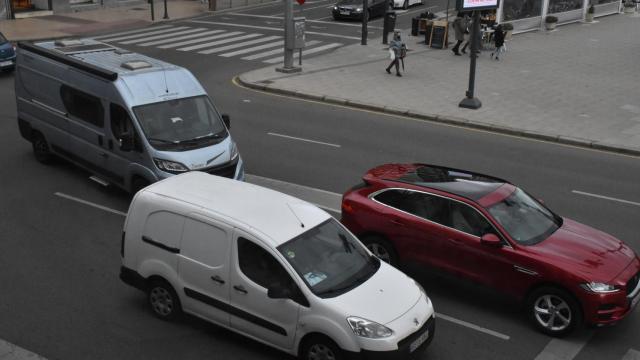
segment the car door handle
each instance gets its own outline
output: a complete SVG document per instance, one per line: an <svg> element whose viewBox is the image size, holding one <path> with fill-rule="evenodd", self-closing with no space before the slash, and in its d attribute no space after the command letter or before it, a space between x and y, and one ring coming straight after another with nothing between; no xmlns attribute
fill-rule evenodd
<svg viewBox="0 0 640 360"><path fill-rule="evenodd" d="M391 219L390 222L395 225L400 226L405 226L405 224L401 221L395 219Z"/></svg>
<svg viewBox="0 0 640 360"><path fill-rule="evenodd" d="M211 280L220 284L225 284L225 281L217 275L215 276L211 276Z"/></svg>
<svg viewBox="0 0 640 360"><path fill-rule="evenodd" d="M234 290L235 290L244 294L247 294L248 293L246 289L242 286L236 285L233 286Z"/></svg>

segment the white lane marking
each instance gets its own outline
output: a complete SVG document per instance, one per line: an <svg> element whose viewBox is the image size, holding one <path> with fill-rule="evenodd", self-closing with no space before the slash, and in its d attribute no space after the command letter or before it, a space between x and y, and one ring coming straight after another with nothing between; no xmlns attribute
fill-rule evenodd
<svg viewBox="0 0 640 360"><path fill-rule="evenodd" d="M162 49L173 48L185 45L189 45L191 44L223 38L229 37L241 34L244 32L236 31L234 32L225 33L216 35L190 40L158 46L158 48Z"/></svg>
<svg viewBox="0 0 640 360"><path fill-rule="evenodd" d="M123 216L126 216L126 213L104 206L88 201L69 195L63 193L57 192L54 195L73 201L87 205L95 208L115 214Z"/></svg>
<svg viewBox="0 0 640 360"><path fill-rule="evenodd" d="M233 44L221 47L205 50L197 53L204 54L212 54L247 46L270 41L277 39L283 39L279 36L270 36L266 37L252 40ZM253 49L252 47L248 49Z"/></svg>
<svg viewBox="0 0 640 360"><path fill-rule="evenodd" d="M285 138L295 140L312 143L328 146L338 148L342 147L341 146L337 144L328 143L319 141L313 140L297 137L281 134L269 132L266 134L273 136Z"/></svg>
<svg viewBox="0 0 640 360"><path fill-rule="evenodd" d="M124 35L153 30L158 30L160 29L174 27L171 25L164 25L160 26L155 26L151 28L147 27L146 28L133 30L114 33L108 34L92 37L94 39L102 39L111 37Z"/></svg>
<svg viewBox="0 0 640 360"><path fill-rule="evenodd" d="M253 47L251 48L239 50L233 52L221 54L218 56L226 57L230 57L234 56L248 53L266 49L280 46L284 47L284 43L281 39L280 41L277 41L262 45Z"/></svg>
<svg viewBox="0 0 640 360"><path fill-rule="evenodd" d="M593 330L589 331L585 331L572 338L561 339L557 338L552 339L540 353L536 357L534 360L570 360L574 359L589 340L593 336L594 332Z"/></svg>
<svg viewBox="0 0 640 360"><path fill-rule="evenodd" d="M361 25L354 24L350 23L343 23L335 21L322 21L322 20L327 18L320 18L316 20L306 20L306 22L313 23L327 24L344 26L361 28ZM367 28L370 29L378 29L382 30L384 28L367 24ZM332 19L332 16L327 17Z"/></svg>
<svg viewBox="0 0 640 360"><path fill-rule="evenodd" d="M230 15L247 17L260 18L274 19L278 19L282 20L283 18L282 16L268 15L251 14L235 13L226 13L226 15Z"/></svg>
<svg viewBox="0 0 640 360"><path fill-rule="evenodd" d="M572 193L587 196L603 199L614 201L627 204L638 206L640 206L640 203L621 199L591 193L579 191L577 190L572 190Z"/></svg>
<svg viewBox="0 0 640 360"><path fill-rule="evenodd" d="M252 33L254 34L249 34L241 36L234 37L207 43L195 45L183 48L178 48L177 51L187 51L205 48L209 48L218 45L232 42L262 36L262 34L256 33Z"/></svg>
<svg viewBox="0 0 640 360"><path fill-rule="evenodd" d="M137 45L139 46L150 46L162 44L167 42L168 41L174 41L190 39L197 37L199 37L220 33L225 31L223 30L210 30L212 31L199 32L195 34L191 34L175 38L159 40L159 41L148 42L140 44Z"/></svg>
<svg viewBox="0 0 640 360"><path fill-rule="evenodd" d="M300 11L301 8L302 12L319 8L324 8L329 9L333 7L333 5L325 4L323 5L313 7L305 8L307 7L302 7L302 9L299 5L295 10L294 8L294 13ZM272 16L284 16L284 13L280 12L280 13L273 14Z"/></svg>
<svg viewBox="0 0 640 360"><path fill-rule="evenodd" d="M131 40L123 41L118 42L124 44L133 44L147 41L160 39L171 40L166 38L170 38L179 35L189 34L206 30L206 28L193 28L190 29L173 33L157 35L149 37L145 37Z"/></svg>
<svg viewBox="0 0 640 360"><path fill-rule="evenodd" d="M306 19L306 23L318 23L336 25L340 26L355 27L361 27L361 25L349 23L340 22L332 21L322 21L320 20L329 19L333 16L327 16L329 17L324 17L316 20ZM283 20L283 16L265 15L244 14L236 13L230 13L230 15L236 15L250 17L261 18L274 19ZM383 29L382 27L370 26L368 24L368 28ZM329 6L325 6L330 9L333 5Z"/></svg>
<svg viewBox="0 0 640 360"><path fill-rule="evenodd" d="M284 31L284 28L270 27L260 26L237 24L233 23L213 22L208 21L192 20L188 20L184 22L206 24L219 25L239 27L257 29L279 31ZM343 38L346 39L361 40L361 37L345 36L346 35L331 34L319 32L313 32L305 31L305 34L317 35L322 36Z"/></svg>
<svg viewBox="0 0 640 360"><path fill-rule="evenodd" d="M264 52L248 56L242 58L240 59L247 60L253 60L274 55L281 54L284 52L284 45L283 48ZM315 45L316 44L320 43L320 41L313 40L311 41L306 42L306 47ZM296 52L298 51L294 52L294 56L297 56L298 52Z"/></svg>
<svg viewBox="0 0 640 360"><path fill-rule="evenodd" d="M119 37L102 39L101 41L114 42L124 40L147 36L159 34L175 31L184 30L188 29L191 27L184 26L183 27L179 27L148 32L125 36Z"/></svg>
<svg viewBox="0 0 640 360"><path fill-rule="evenodd" d="M622 359L623 360L640 360L640 352L633 349L629 349Z"/></svg>
<svg viewBox="0 0 640 360"><path fill-rule="evenodd" d="M340 43L332 43L325 45L307 50L303 50L302 55L308 55L327 50L333 48L338 47L344 45ZM280 56L282 57L278 57L262 61L265 63L269 63L271 64L280 62L284 60L284 56ZM294 54L294 58L299 57L299 52L295 52Z"/></svg>
<svg viewBox="0 0 640 360"><path fill-rule="evenodd" d="M468 322L454 318L450 316L440 313L436 313L436 317L456 324L462 326L493 336L501 339L506 341L510 340L510 336L488 329Z"/></svg>
<svg viewBox="0 0 640 360"><path fill-rule="evenodd" d="M46 360L46 358L31 352L16 345L8 342L4 340L0 339L0 359L5 360L27 360L25 359L34 360Z"/></svg>

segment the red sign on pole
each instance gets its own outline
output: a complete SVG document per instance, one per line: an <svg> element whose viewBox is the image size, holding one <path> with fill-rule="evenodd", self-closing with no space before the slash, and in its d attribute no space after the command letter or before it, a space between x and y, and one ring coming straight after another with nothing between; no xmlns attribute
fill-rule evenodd
<svg viewBox="0 0 640 360"><path fill-rule="evenodd" d="M299 5L303 5L305 1L306 0L295 0L297 1Z"/></svg>

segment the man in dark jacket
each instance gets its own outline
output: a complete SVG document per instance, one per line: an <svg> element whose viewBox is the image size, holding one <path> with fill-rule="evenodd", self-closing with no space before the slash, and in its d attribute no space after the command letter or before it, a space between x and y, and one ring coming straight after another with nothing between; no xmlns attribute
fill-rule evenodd
<svg viewBox="0 0 640 360"><path fill-rule="evenodd" d="M494 54L495 56L495 60L499 61L499 58L500 54L504 53L504 49L505 33L503 30L502 25L499 24L496 28L494 33L493 36L495 44L495 49L491 54L491 58L494 58Z"/></svg>
<svg viewBox="0 0 640 360"><path fill-rule="evenodd" d="M386 72L390 74L391 67L395 65L396 72L396 76L400 77L402 76L399 70L399 64L401 57L401 51L403 47L407 46L402 42L400 34L397 30L394 34L393 40L390 43L389 48L393 55L392 61L386 69Z"/></svg>
<svg viewBox="0 0 640 360"><path fill-rule="evenodd" d="M456 43L452 50L456 56L460 56L459 49L460 46L464 40L465 33L467 30L467 22L462 13L459 11L453 23L453 28L455 32ZM463 51L466 47L466 44Z"/></svg>

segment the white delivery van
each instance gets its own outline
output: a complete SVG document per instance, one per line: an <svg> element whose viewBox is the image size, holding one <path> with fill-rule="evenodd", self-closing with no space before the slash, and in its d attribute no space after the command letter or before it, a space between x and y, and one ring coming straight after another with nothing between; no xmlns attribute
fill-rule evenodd
<svg viewBox="0 0 640 360"><path fill-rule="evenodd" d="M160 318L171 319L184 312L197 316L303 359L343 359L350 356L406 359L421 352L433 339L435 328L434 310L430 299L419 284L398 270L375 257L341 224L324 211L309 203L281 193L254 185L198 172L190 172L157 182L139 191L132 201L124 227L121 250L122 262L120 277L124 282L146 292L150 309Z"/></svg>

